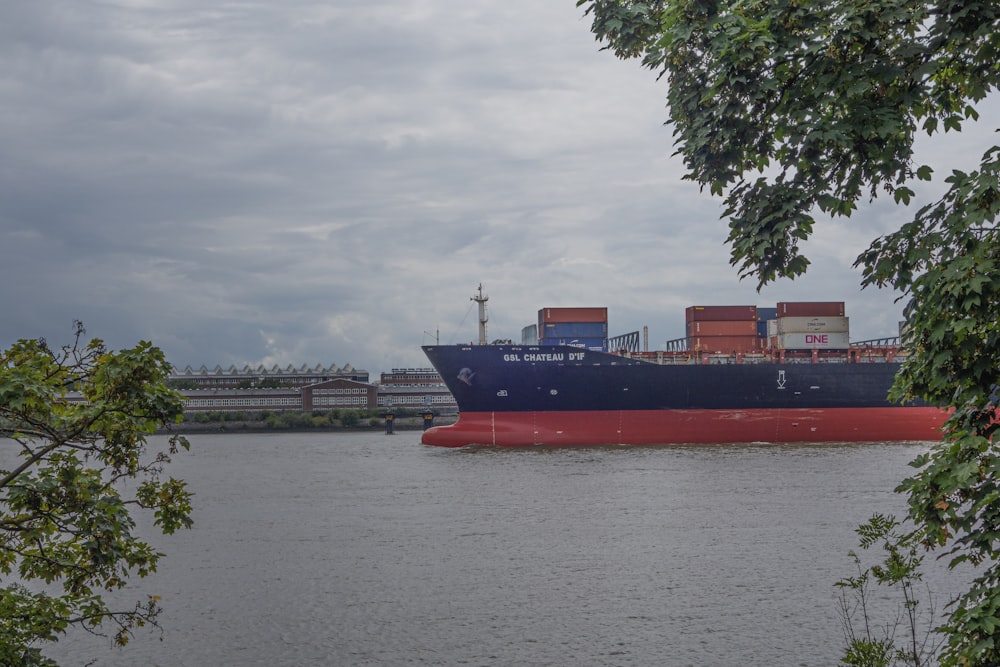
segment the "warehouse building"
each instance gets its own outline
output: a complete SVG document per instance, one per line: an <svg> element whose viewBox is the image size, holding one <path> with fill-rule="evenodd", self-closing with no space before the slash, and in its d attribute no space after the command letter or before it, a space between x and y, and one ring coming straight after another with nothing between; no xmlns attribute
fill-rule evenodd
<svg viewBox="0 0 1000 667"><path fill-rule="evenodd" d="M171 384L187 398L186 409L190 411L289 410L304 411L352 408L367 410L390 410L398 408L433 411L440 414L457 414L457 404L438 373L431 368L395 369L388 373L382 373L379 384L368 383L369 373L348 365L344 367L330 366L273 368L251 367L223 369L217 365L212 371L203 366L196 371L189 367L170 375Z"/></svg>

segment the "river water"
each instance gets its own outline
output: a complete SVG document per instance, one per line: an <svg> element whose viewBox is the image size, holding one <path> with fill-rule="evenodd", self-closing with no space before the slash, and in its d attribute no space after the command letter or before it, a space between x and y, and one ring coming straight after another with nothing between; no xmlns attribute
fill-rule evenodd
<svg viewBox="0 0 1000 667"><path fill-rule="evenodd" d="M128 587L124 600L161 596L163 634L143 629L125 649L112 649L109 640L74 632L46 652L64 665L252 666L301 665L503 665L824 666L837 664L844 642L834 581L855 573L847 552L857 546L854 528L876 511L903 514L904 499L892 491L921 445L859 445L436 449L420 445L418 432L386 434L260 434L191 436L192 451L177 456L170 473L187 480L195 495L194 529L154 540L167 555L157 573ZM939 598L953 583L947 574L930 573Z"/></svg>

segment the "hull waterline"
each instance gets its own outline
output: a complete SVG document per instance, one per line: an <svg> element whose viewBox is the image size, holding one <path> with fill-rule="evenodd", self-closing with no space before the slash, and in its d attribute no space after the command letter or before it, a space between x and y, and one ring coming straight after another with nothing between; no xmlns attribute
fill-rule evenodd
<svg viewBox="0 0 1000 667"><path fill-rule="evenodd" d="M858 408L751 410L706 410L511 412L484 412L462 413L455 424L431 428L423 433L422 444L446 447L460 447L472 444L506 446L554 445L565 446L746 443L771 443L925 441L938 439L945 414L935 407Z"/></svg>

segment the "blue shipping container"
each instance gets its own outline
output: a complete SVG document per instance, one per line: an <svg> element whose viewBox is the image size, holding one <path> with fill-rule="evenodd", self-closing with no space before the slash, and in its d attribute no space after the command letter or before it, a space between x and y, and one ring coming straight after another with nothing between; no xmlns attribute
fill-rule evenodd
<svg viewBox="0 0 1000 667"><path fill-rule="evenodd" d="M543 329L539 331L539 336L543 338L607 338L607 322L575 322L567 323L560 322L556 323L545 323Z"/></svg>
<svg viewBox="0 0 1000 667"><path fill-rule="evenodd" d="M767 321L777 319L777 308L765 308L757 307L757 336L760 338L768 338Z"/></svg>
<svg viewBox="0 0 1000 667"><path fill-rule="evenodd" d="M590 350L607 351L607 339L603 338L584 338L545 338L539 340L539 345L544 346L548 346L565 345L583 348Z"/></svg>

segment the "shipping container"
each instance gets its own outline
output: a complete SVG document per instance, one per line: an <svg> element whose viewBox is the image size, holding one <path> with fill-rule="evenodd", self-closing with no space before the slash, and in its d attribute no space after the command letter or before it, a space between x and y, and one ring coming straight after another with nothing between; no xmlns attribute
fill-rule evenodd
<svg viewBox="0 0 1000 667"><path fill-rule="evenodd" d="M688 349L694 351L731 353L736 352L754 352L761 349L761 339L755 336L720 336L688 337Z"/></svg>
<svg viewBox="0 0 1000 667"><path fill-rule="evenodd" d="M544 324L540 334L542 338L607 338L608 326L606 322L551 322Z"/></svg>
<svg viewBox="0 0 1000 667"><path fill-rule="evenodd" d="M777 315L779 318L788 317L836 317L845 315L845 306L844 302L779 302L777 305Z"/></svg>
<svg viewBox="0 0 1000 667"><path fill-rule="evenodd" d="M716 321L705 321L695 320L687 324L687 337L706 336L757 336L757 322L750 320Z"/></svg>
<svg viewBox="0 0 1000 667"><path fill-rule="evenodd" d="M543 338L539 340L539 346L551 346L564 345L598 351L607 351L607 340L603 338Z"/></svg>
<svg viewBox="0 0 1000 667"><path fill-rule="evenodd" d="M523 345L538 345L538 326L533 324L522 328L521 343Z"/></svg>
<svg viewBox="0 0 1000 667"><path fill-rule="evenodd" d="M757 322L767 322L765 321L776 319L778 315L776 307L757 307Z"/></svg>
<svg viewBox="0 0 1000 667"><path fill-rule="evenodd" d="M766 336L768 339L772 338L778 335L778 327L776 319L772 319L767 321Z"/></svg>
<svg viewBox="0 0 1000 667"><path fill-rule="evenodd" d="M547 323L558 322L600 322L607 323L608 319L607 307L585 307L581 308L543 308L538 311L538 321L540 330L543 325Z"/></svg>
<svg viewBox="0 0 1000 667"><path fill-rule="evenodd" d="M839 317L782 317L777 319L777 334L825 332L836 333L849 333L849 317Z"/></svg>
<svg viewBox="0 0 1000 667"><path fill-rule="evenodd" d="M804 350L819 349L823 350L834 349L848 349L850 345L848 333L840 332L830 333L791 333L779 334L772 339L772 345L775 349L794 350Z"/></svg>
<svg viewBox="0 0 1000 667"><path fill-rule="evenodd" d="M756 321L756 317L757 307L752 305L744 305L742 306L691 306L686 309L686 322L701 321L734 321L743 320Z"/></svg>

